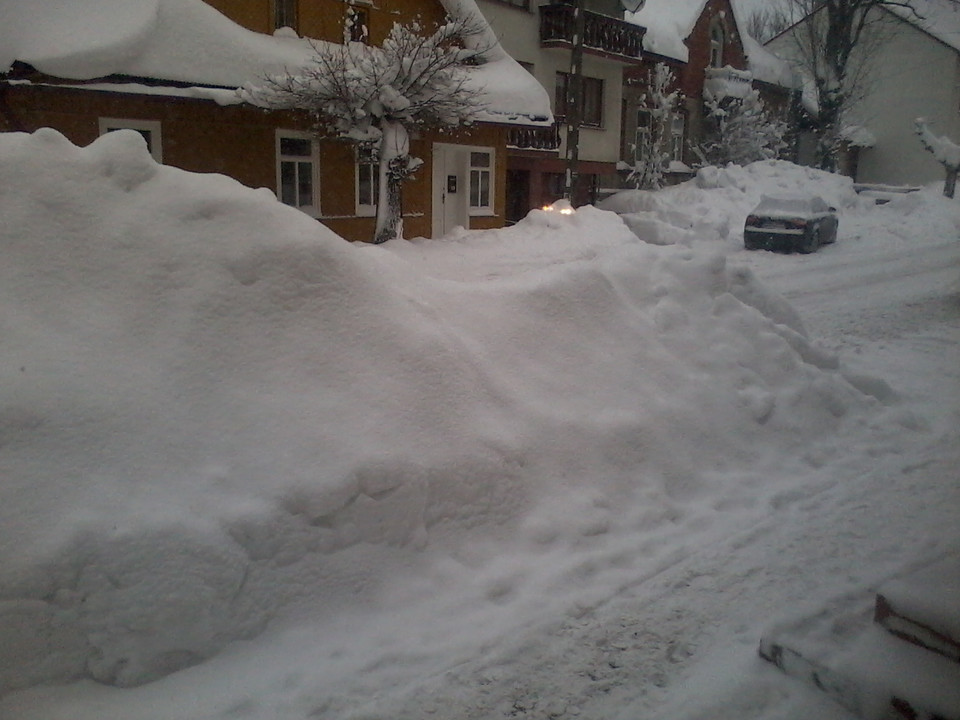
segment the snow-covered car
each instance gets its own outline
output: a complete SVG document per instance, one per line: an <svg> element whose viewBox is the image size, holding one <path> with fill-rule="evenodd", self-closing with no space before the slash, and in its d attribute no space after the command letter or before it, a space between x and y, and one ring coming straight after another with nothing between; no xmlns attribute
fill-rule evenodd
<svg viewBox="0 0 960 720"><path fill-rule="evenodd" d="M744 243L747 250L763 249L784 252L810 253L816 251L818 246L835 242L838 224L835 208L831 207L819 196L763 196L760 202L746 218L744 232Z"/></svg>

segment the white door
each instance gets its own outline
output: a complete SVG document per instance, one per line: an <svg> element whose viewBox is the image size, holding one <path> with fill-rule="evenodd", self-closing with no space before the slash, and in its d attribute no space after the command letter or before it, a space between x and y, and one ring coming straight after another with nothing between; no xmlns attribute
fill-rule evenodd
<svg viewBox="0 0 960 720"><path fill-rule="evenodd" d="M470 148L451 144L435 143L433 147L433 211L432 238L442 237L458 226L469 227L469 174Z"/></svg>

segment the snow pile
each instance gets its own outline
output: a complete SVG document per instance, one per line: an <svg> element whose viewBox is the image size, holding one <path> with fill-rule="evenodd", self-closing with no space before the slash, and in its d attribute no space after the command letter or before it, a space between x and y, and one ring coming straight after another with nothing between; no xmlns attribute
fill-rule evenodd
<svg viewBox="0 0 960 720"><path fill-rule="evenodd" d="M697 241L728 241L742 243L742 231L745 217L759 202L763 195L796 195L802 192L820 196L831 206L841 210L857 208L866 202L857 196L850 178L810 168L802 168L784 161L769 160L757 162L743 167L732 165L723 168L711 166L701 168L693 180L655 192L639 190L620 192L602 201L600 207L620 214L625 222L642 240L655 245L691 244Z"/></svg>
<svg viewBox="0 0 960 720"><path fill-rule="evenodd" d="M0 708L4 717L136 717L200 718L268 699L283 717L316 716L339 696L341 710L369 690L403 682L406 673L437 673L520 627L575 613L659 570L694 537L762 513L785 489L766 483L772 473L799 475L849 455L845 432L865 433L886 449L918 424L847 381L833 358L809 344L791 307L715 252L640 243L615 214L587 207L571 215L538 210L513 228L428 241L354 247L263 190L250 190L224 177L194 175L153 163L139 134L120 130L81 150L51 130L0 136L0 354L0 466L0 693L50 680L91 678L116 687L141 684L202 662L166 680L187 684L106 696L88 684L11 695ZM318 632L233 645L300 613L312 618ZM756 183L786 170L731 170L713 192L746 193L735 181ZM423 654L397 663L396 648L416 646ZM267 674L259 650L276 666Z"/></svg>

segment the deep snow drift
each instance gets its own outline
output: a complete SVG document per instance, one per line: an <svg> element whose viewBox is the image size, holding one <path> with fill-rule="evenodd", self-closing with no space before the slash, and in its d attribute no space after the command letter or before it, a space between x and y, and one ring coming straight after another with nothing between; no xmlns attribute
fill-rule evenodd
<svg viewBox="0 0 960 720"><path fill-rule="evenodd" d="M886 382L847 371L808 340L792 307L718 252L683 241L708 226L721 227L755 196L705 174L700 181L736 198L703 205L701 222L655 227L668 248L641 241L616 214L586 207L570 217L538 210L512 229L377 246L352 246L263 190L251 190L221 176L198 176L154 164L136 132L110 133L83 150L50 130L0 137L0 357L0 694L55 680L145 687L121 690L90 683L13 693L0 702L0 716L15 718L346 717L376 695L439 675L512 634L579 613L671 565L693 545L707 543L796 495L796 480L859 456L877 459L924 430L924 421L901 407ZM792 165L762 164L755 183L801 181ZM852 189L837 187L839 204L856 205Z"/></svg>

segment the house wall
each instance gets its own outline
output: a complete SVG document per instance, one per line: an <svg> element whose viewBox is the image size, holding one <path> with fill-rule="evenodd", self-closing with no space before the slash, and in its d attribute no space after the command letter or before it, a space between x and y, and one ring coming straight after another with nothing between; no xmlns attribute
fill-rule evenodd
<svg viewBox="0 0 960 720"><path fill-rule="evenodd" d="M709 0L686 41L689 51L688 61L681 76L681 91L688 97L703 97L704 70L710 65L710 31L715 21L724 28L723 66L730 66L737 69L747 69L747 63L731 6L729 0Z"/></svg>
<svg viewBox="0 0 960 720"><path fill-rule="evenodd" d="M98 138L100 118L157 121L161 124L163 163L189 171L223 173L250 187L265 187L277 192L276 130L311 131L308 117L292 112L268 112L244 105L222 107L210 101L155 95L140 95L51 86L20 84L6 87L0 114L0 130L31 132L41 127L54 127L74 143L83 147ZM431 150L434 141L495 148L494 185L494 214L469 218L471 229L498 227L504 224L506 152L504 128L491 125L479 125L447 133L413 133L411 152L425 161L412 180L404 184L404 236L431 236L432 177ZM345 238L360 242L373 238L374 218L356 216L354 145L337 137L320 140L319 182L321 214L318 219Z"/></svg>
<svg viewBox="0 0 960 720"><path fill-rule="evenodd" d="M632 146L637 130L637 111L641 106L641 98L647 93L650 74L656 64L663 63L670 67L676 80L676 87L682 96L679 104L685 118L685 142L684 161L692 162L694 157L690 148L703 140L703 95L705 71L710 65L711 29L716 22L724 29L723 65L743 70L747 68L747 61L729 0L709 0L705 5L693 28L685 41L688 48L688 61L684 63L664 57L648 56L642 65L629 69L626 73L624 123L622 145L623 160L633 162Z"/></svg>
<svg viewBox="0 0 960 720"><path fill-rule="evenodd" d="M392 0L381 4L357 2L356 7L366 10L369 17L368 26L370 42L379 46L395 22L408 23L418 18L428 24L442 21L446 15L439 3L420 0ZM297 25L295 29L300 35L333 42L342 42L344 22L349 4L343 0L297 0ZM256 32L272 34L274 30L272 0L204 0L238 24Z"/></svg>
<svg viewBox="0 0 960 720"><path fill-rule="evenodd" d="M547 91L555 107L556 72L569 72L571 51L565 48L540 48L539 11L533 2L529 10L490 0L480 0L479 5L505 50L515 59L532 67L533 74ZM604 100L602 114L602 128L583 126L580 131L579 157L583 160L596 162L615 163L619 158L623 63L615 60L607 60L586 52L584 56L583 75L603 79ZM564 156L566 130L561 128L562 144L558 154Z"/></svg>
<svg viewBox="0 0 960 720"><path fill-rule="evenodd" d="M879 25L882 41L866 60L868 67L864 98L851 105L848 123L863 125L875 138L874 146L860 150L854 180L866 183L893 184L923 184L943 179L943 169L920 144L914 131L914 119L926 116L937 135L945 135L960 142L960 53L910 24L884 11L876 11L883 22ZM786 58L795 57L797 50L791 34L787 32L771 41L768 48ZM808 146L814 141L810 138L802 138ZM863 62L865 57L855 56L855 62ZM800 160L805 161L802 145ZM807 152L807 162L813 154Z"/></svg>
<svg viewBox="0 0 960 720"><path fill-rule="evenodd" d="M921 184L944 179L943 167L921 145L914 131L914 120L918 117L926 117L936 134L947 136L960 143L960 53L905 22L891 19L898 28L877 56L869 94L852 109L851 120L868 128L876 138L875 146L861 151L856 179L861 182L895 184Z"/></svg>

